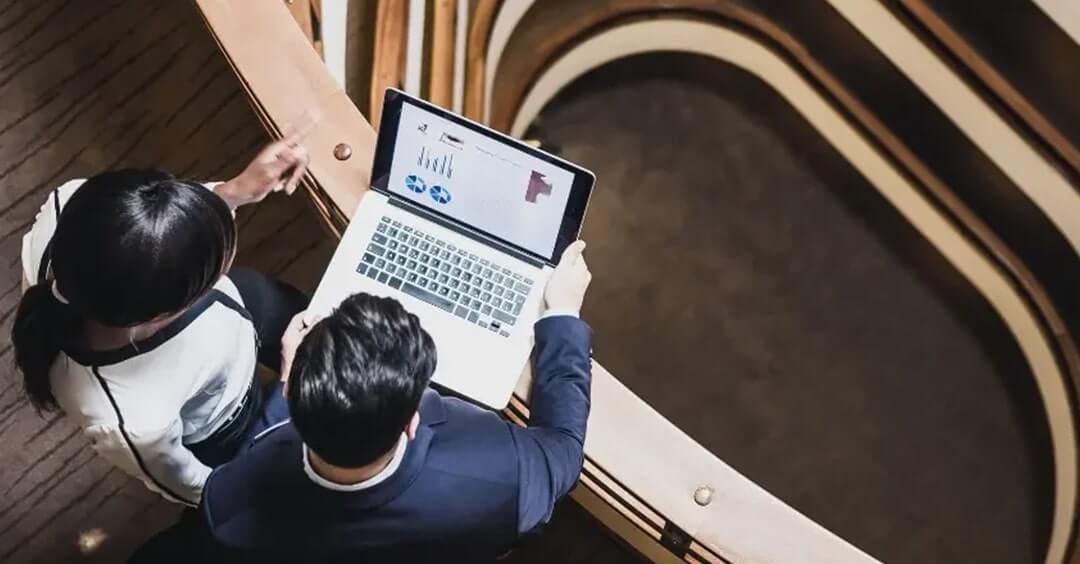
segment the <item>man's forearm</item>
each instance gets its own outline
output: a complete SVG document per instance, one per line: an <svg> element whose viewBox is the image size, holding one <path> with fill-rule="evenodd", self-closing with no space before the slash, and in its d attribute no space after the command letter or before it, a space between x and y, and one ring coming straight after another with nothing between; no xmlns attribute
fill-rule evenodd
<svg viewBox="0 0 1080 564"><path fill-rule="evenodd" d="M575 317L560 316L542 319L536 323L536 343L533 390L531 397L529 426L550 428L570 435L583 444L590 405L591 361L591 330L586 323Z"/></svg>

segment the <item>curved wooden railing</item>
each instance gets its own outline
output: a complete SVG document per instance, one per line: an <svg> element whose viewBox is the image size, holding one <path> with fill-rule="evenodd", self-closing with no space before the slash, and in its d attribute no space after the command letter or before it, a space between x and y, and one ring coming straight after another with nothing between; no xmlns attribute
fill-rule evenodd
<svg viewBox="0 0 1080 564"><path fill-rule="evenodd" d="M367 185L375 132L363 116L378 117L382 90L388 86L404 87L471 117L519 136L553 94L585 72L615 58L652 50L693 52L729 61L760 77L796 108L992 305L1016 337L1040 389L1051 430L1055 459L1055 515L1047 562L1080 562L1076 546L1076 405L1080 383L1080 359L1075 338L1080 314L1052 281L1071 276L1023 259L1033 254L1008 234L1023 229L1064 263L1076 263L1080 226L1068 224L1068 214L1080 204L1067 178L1046 171L1046 161L1024 141L1005 140L1014 153L992 161L1011 173L1002 185L1023 197L1009 202L1011 213L1003 220L992 203L957 191L944 170L895 131L886 112L867 102L841 72L810 56L804 40L777 24L779 16L724 0L628 0L616 2L457 0L379 2L366 27L371 33L352 39L348 48L366 53L370 72L348 78L350 91L367 87L368 101L359 111L345 96L345 85L333 80L302 33L279 4L257 0L196 0L211 30L242 82L267 130L277 135L304 112L314 108L324 116L308 143L314 158L305 186L317 211L333 231L339 234ZM574 498L641 552L654 560L761 562L864 562L871 558L776 499L702 448L597 365L584 475ZM888 24L889 13L830 0L837 12L865 33ZM319 18L331 0L308 10L314 16L307 39L342 37L343 23ZM527 373L505 415L522 423L528 414ZM900 63L923 54L892 45L880 47ZM1002 131L965 130L975 144L991 133L1000 142ZM953 120L993 120L973 109ZM1043 183L1020 179L1025 170ZM335 69L334 76L348 76L348 69Z"/></svg>

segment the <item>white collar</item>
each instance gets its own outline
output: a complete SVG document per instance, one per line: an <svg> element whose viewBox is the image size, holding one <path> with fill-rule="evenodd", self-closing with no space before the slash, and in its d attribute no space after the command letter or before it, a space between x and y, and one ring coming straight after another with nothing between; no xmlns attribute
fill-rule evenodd
<svg viewBox="0 0 1080 564"><path fill-rule="evenodd" d="M334 491L353 492L367 489L375 486L390 478L397 470L403 461L408 440L403 432L391 461L380 472L368 479L357 483L349 484L341 484L330 481L318 474L310 464L309 450L305 443L303 447L303 463L305 472L312 481L320 486Z"/></svg>

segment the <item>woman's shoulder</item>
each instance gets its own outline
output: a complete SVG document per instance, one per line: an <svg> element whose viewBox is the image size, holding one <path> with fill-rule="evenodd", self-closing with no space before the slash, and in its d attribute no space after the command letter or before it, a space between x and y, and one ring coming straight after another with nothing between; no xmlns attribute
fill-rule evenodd
<svg viewBox="0 0 1080 564"><path fill-rule="evenodd" d="M31 228L23 237L21 257L25 282L32 285L37 281L41 258L56 228L57 220L60 212L75 191L84 183L85 179L77 178L63 183L49 192L39 211Z"/></svg>

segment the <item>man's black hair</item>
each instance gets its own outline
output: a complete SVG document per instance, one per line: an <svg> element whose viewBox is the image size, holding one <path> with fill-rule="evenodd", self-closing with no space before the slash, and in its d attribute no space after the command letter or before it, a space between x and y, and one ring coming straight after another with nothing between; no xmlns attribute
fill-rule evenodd
<svg viewBox="0 0 1080 564"><path fill-rule="evenodd" d="M293 422L307 446L325 461L336 466L354 468L370 464L392 449L415 413L436 366L437 356L434 343L415 315L408 313L397 300L360 293L347 298L331 315L317 323L303 339L295 355L288 382L288 403Z"/></svg>

